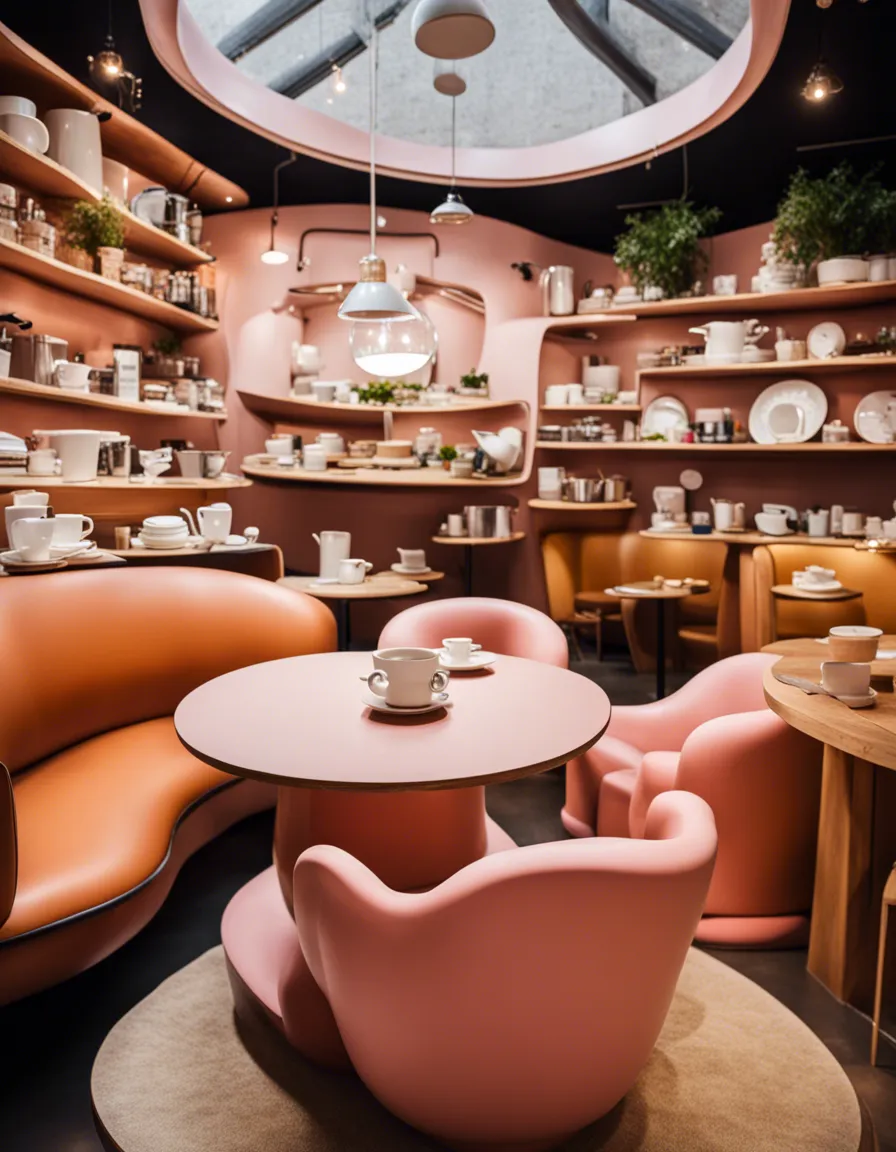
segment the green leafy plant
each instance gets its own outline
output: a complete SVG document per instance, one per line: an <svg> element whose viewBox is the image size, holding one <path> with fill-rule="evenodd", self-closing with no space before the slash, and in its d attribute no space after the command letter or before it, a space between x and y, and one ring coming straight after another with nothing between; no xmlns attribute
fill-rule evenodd
<svg viewBox="0 0 896 1152"><path fill-rule="evenodd" d="M451 445L443 445L439 451L439 457L444 462L449 463L458 457L457 449Z"/></svg>
<svg viewBox="0 0 896 1152"><path fill-rule="evenodd" d="M773 238L782 259L809 267L815 262L844 256L891 251L896 242L896 192L888 191L872 171L858 178L850 164L843 162L824 177L814 178L801 168L792 177L786 195L779 204Z"/></svg>
<svg viewBox="0 0 896 1152"><path fill-rule="evenodd" d="M104 197L98 204L82 200L77 201L72 207L65 220L65 239L71 247L84 250L95 257L101 247L124 248L125 228L122 216L108 197Z"/></svg>
<svg viewBox="0 0 896 1152"><path fill-rule="evenodd" d="M153 349L162 356L175 356L181 351L182 345L181 339L176 335L172 333L167 333L156 340L153 344Z"/></svg>
<svg viewBox="0 0 896 1152"><path fill-rule="evenodd" d="M638 213L624 218L629 230L616 238L615 263L629 275L639 293L650 287L661 289L665 297L679 296L691 290L696 278L707 267L708 259L700 243L722 216L718 208L697 209L690 202L681 200L646 215Z"/></svg>
<svg viewBox="0 0 896 1152"><path fill-rule="evenodd" d="M461 376L460 380L462 387L472 389L481 389L487 387L489 380L489 375L485 373L480 374L476 373L475 368L471 368L470 372Z"/></svg>
<svg viewBox="0 0 896 1152"><path fill-rule="evenodd" d="M357 394L360 403L375 404L385 404L393 402L395 395L395 387L390 381L380 381L361 386L356 386L351 390Z"/></svg>

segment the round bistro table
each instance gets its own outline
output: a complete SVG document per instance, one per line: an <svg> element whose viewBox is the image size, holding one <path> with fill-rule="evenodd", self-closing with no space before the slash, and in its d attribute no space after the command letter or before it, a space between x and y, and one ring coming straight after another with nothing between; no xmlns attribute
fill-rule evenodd
<svg viewBox="0 0 896 1152"><path fill-rule="evenodd" d="M418 595L427 591L427 584L391 573L391 579L385 577L367 578L358 584L320 583L318 577L308 576L299 577L291 576L283 577L276 582L295 591L301 591L321 600L335 603L338 634L338 646L341 651L349 650L351 643L350 606L353 602L399 598Z"/></svg>
<svg viewBox="0 0 896 1152"><path fill-rule="evenodd" d="M397 716L374 711L363 703L364 678L374 669L370 654L345 652L303 656L259 664L223 675L195 689L179 704L173 720L180 740L196 757L233 775L271 782L278 786L273 869L249 882L231 902L240 906L241 924L259 924L278 914L276 902L292 911L292 874L297 857L310 845L325 843L346 849L397 891L431 887L489 852L513 847L513 841L485 816L485 785L546 771L583 753L599 739L610 721L610 703L603 690L584 676L540 662L502 655L490 669L449 679L449 706L421 716ZM272 1016L283 956L261 944L240 974L247 991Z"/></svg>
<svg viewBox="0 0 896 1152"><path fill-rule="evenodd" d="M855 710L825 695L811 695L775 679L775 672L820 681L820 663L829 658L827 646L814 639L793 639L771 644L762 650L782 656L764 675L764 691L769 707L794 728L821 742L824 746L817 857L807 969L837 997L867 1012L871 1007L874 984L881 899L896 853L896 694L893 689L896 658L874 660L871 675L884 678L874 708ZM896 636L884 636L879 645L881 652L896 651Z"/></svg>
<svg viewBox="0 0 896 1152"><path fill-rule="evenodd" d="M475 547L490 546L517 543L525 539L526 533L522 531L514 531L507 537L474 537L468 536L452 537L445 535L438 535L431 537L432 543L454 546L462 546L464 550L463 579L465 597L473 595L473 559Z"/></svg>

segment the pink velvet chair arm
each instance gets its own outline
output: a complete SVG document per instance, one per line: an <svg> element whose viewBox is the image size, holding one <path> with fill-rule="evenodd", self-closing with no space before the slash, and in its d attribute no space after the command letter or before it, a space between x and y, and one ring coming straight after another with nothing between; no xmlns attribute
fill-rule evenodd
<svg viewBox="0 0 896 1152"><path fill-rule="evenodd" d="M638 775L629 809L629 830L631 838L642 838L645 834L648 812L653 802L660 794L671 791L676 788L676 781L681 753L675 752L648 752L643 758L639 767Z"/></svg>

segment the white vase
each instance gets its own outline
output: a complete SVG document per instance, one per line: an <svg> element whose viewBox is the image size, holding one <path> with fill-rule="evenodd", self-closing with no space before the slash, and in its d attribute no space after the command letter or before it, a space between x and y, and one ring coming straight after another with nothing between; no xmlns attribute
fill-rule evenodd
<svg viewBox="0 0 896 1152"><path fill-rule="evenodd" d="M896 254L890 254L888 258L888 279L892 280L896 279Z"/></svg>
<svg viewBox="0 0 896 1152"><path fill-rule="evenodd" d="M818 282L819 286L841 283L860 282L869 280L869 262L861 257L851 256L843 256L819 262L817 269Z"/></svg>
<svg viewBox="0 0 896 1152"><path fill-rule="evenodd" d="M93 189L99 197L103 190L102 147L99 121L93 113L77 109L56 108L48 111L43 118L49 133L49 143L48 156L77 176Z"/></svg>

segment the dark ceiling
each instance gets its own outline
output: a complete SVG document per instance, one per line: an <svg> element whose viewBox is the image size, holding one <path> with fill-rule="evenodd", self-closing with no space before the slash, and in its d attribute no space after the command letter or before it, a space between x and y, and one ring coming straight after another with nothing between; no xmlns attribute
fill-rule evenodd
<svg viewBox="0 0 896 1152"><path fill-rule="evenodd" d="M896 132L896 101L894 97L893 46L896 42L896 0L836 0L832 8L820 10L814 0L793 0L784 42L770 73L744 107L720 127L688 146L689 194L696 202L722 208L721 232L771 219L790 173L800 164L822 173L846 157L861 171L879 164L885 180L896 186L896 143L891 141L797 153L798 146L873 138ZM246 188L255 207L271 204L272 166L285 155L284 150L221 117L182 90L155 59L144 32L137 0L115 0L114 34L128 66L145 80L141 119L202 161ZM679 196L683 184L681 151L619 172L545 187L470 190L465 197L474 210L586 248L609 252L624 220L618 205ZM0 20L80 79L87 80L86 55L100 49L106 28L107 0L80 0L76 3L48 5L0 0ZM301 156L281 177L282 203L365 203L368 193L367 174ZM844 91L823 105L810 105L800 97L800 86L818 56L821 35L826 58L845 83ZM431 185L383 178L378 189L381 206L430 210L439 192Z"/></svg>

